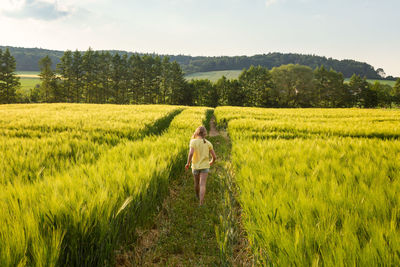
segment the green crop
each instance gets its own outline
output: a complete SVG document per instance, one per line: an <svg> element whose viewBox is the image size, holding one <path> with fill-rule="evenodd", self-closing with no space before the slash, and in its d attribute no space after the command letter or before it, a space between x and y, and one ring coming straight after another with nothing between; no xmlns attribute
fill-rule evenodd
<svg viewBox="0 0 400 267"><path fill-rule="evenodd" d="M183 166L189 140L195 126L201 125L206 118L206 108L188 108L169 106L160 106L58 105L25 106L36 110L36 116L31 114L29 119L14 116L21 128L44 133L46 140L65 132L70 132L86 137L87 143L104 144L89 136L98 132L118 136L120 141L100 148L96 159L78 161L74 163L60 163L63 159L58 157L56 148L42 158L55 157L55 161L47 164L59 166L52 172L42 174L40 179L27 180L22 171L18 182L9 181L0 186L0 262L2 266L26 265L31 266L95 266L114 265L113 256L118 247L134 240L136 227L147 222L167 192L169 181L179 173ZM24 106L1 106L1 112L9 112L12 108L24 110ZM12 127L13 123L7 123L2 116L2 134ZM46 114L42 119L40 110L45 111L60 108L65 110ZM41 153L39 148L35 147L27 160L35 160L32 155ZM44 150L58 143L41 143ZM85 141L82 148L91 154L91 147L85 147ZM7 154L10 146L4 146L2 152ZM164 132L155 132L155 128L161 130L167 128ZM92 119L87 122L79 116ZM28 148L18 150L23 154Z"/></svg>
<svg viewBox="0 0 400 267"><path fill-rule="evenodd" d="M258 264L280 266L355 266L395 266L400 264L400 140L400 112L396 110L324 109L269 109L222 107L215 110L216 118L220 125L227 125L232 144L232 157L238 193L238 200L243 210L242 221L251 247Z"/></svg>

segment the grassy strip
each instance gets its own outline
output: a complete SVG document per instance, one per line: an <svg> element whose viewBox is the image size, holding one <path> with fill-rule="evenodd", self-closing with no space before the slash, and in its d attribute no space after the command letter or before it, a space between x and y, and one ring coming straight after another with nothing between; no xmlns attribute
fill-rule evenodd
<svg viewBox="0 0 400 267"><path fill-rule="evenodd" d="M119 255L119 266L130 266L134 264L140 266L152 266L157 265L166 266L249 266L252 262L248 248L247 240L243 235L243 231L240 224L240 208L235 199L235 193L230 164L230 154L231 146L229 140L222 136L208 137L213 144L218 157L216 164L212 168L207 183L206 201L204 206L198 208L198 201L194 193L192 173L187 172L172 181L169 195L164 202L162 210L155 219L153 224L141 230L137 244L133 247L131 252L126 252ZM213 112L209 112L210 118Z"/></svg>
<svg viewBox="0 0 400 267"><path fill-rule="evenodd" d="M252 266L254 264L249 245L243 228L241 224L241 208L237 200L237 186L235 182L234 173L230 158L232 146L228 138L223 136L217 136L214 139L217 144L219 160L215 167L218 174L219 187L221 188L220 194L221 193L219 205L219 223L215 225L215 233L219 249L220 263L221 266Z"/></svg>
<svg viewBox="0 0 400 267"><path fill-rule="evenodd" d="M221 264L218 245L215 235L215 227L219 222L219 215L221 212L221 204L222 191L219 173L221 162L214 166L208 178L207 185L207 189L204 206L198 207L198 200L195 195L193 184L193 177L190 171L181 174L178 179L172 181L169 195L163 204L162 210L154 221L153 225L141 230L141 234L135 248L135 253L131 257L132 262L121 264L126 266L133 264L140 266L152 266L156 265L165 266L218 266ZM206 138L214 144L215 149L219 154L220 148L220 141L218 137ZM180 166L183 171L184 163Z"/></svg>

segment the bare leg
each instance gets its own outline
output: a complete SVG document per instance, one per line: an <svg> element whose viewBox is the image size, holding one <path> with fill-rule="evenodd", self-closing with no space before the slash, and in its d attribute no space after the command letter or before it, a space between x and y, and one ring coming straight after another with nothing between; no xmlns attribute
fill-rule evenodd
<svg viewBox="0 0 400 267"><path fill-rule="evenodd" d="M198 175L194 175L194 185L197 198L199 199L200 187L199 180L200 182L200 174L196 174Z"/></svg>
<svg viewBox="0 0 400 267"><path fill-rule="evenodd" d="M206 185L208 173L200 173L200 205L203 205L205 193L206 193Z"/></svg>

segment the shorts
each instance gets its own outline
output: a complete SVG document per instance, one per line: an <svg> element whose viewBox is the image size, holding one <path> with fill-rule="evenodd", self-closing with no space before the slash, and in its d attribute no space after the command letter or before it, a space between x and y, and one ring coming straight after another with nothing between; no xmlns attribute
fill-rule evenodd
<svg viewBox="0 0 400 267"><path fill-rule="evenodd" d="M193 175L197 175L201 173L209 173L209 168L205 168L207 169L192 169L192 171Z"/></svg>

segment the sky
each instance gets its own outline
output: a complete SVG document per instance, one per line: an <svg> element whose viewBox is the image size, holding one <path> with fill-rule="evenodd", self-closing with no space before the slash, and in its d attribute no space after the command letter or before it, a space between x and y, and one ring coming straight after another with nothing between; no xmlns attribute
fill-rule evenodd
<svg viewBox="0 0 400 267"><path fill-rule="evenodd" d="M90 47L96 50L123 50L135 52L166 54L182 54L196 56L247 55L262 54L272 52L312 54L340 59L352 59L368 63L377 68L383 68L388 75L400 76L400 0L141 0L0 0L0 45L24 47L35 47L58 50L86 50Z"/></svg>

